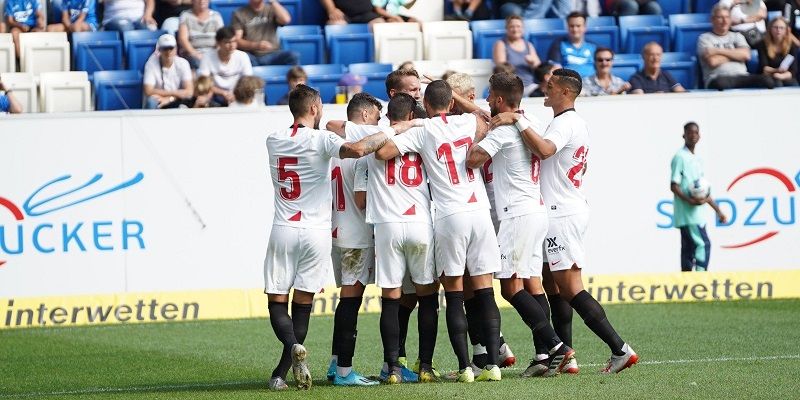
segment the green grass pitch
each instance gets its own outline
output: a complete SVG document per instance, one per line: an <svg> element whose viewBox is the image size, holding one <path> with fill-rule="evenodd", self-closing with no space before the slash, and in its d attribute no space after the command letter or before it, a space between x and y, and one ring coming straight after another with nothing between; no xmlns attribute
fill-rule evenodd
<svg viewBox="0 0 800 400"><path fill-rule="evenodd" d="M502 309L503 333L518 358L517 366L505 370L502 382L460 384L452 382L359 388L335 388L325 381L331 339L332 317L312 317L307 343L315 386L309 391L268 392L265 384L282 348L265 319L67 328L0 330L0 398L99 399L310 399L501 399L550 398L667 399L702 398L706 399L797 398L800 388L797 373L800 369L800 300L774 300L675 304L621 305L605 307L611 322L641 356L640 364L615 376L605 376L596 372L609 356L608 348L591 334L575 314L574 342L581 371L580 375L526 379L518 378L532 352L530 332L512 308ZM381 365L382 349L379 335L378 314L361 315L354 368L367 375L376 375ZM442 371L456 368L442 312L434 364ZM416 321L413 316L408 346L411 362L416 359Z"/></svg>

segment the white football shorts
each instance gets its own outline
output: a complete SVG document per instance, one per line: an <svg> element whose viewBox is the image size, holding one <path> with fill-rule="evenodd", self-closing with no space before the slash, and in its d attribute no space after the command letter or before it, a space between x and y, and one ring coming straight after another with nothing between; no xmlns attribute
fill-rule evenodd
<svg viewBox="0 0 800 400"><path fill-rule="evenodd" d="M541 277L543 260L542 253L542 244L548 230L548 217L546 212L529 214L501 220L497 239L500 247L501 261L501 270L495 274L495 278L500 279L512 278L515 274L517 278L525 279L533 277Z"/></svg>
<svg viewBox="0 0 800 400"><path fill-rule="evenodd" d="M333 270L336 281L337 287L348 286L354 285L360 281L364 286L375 283L375 253L373 247L363 248L344 248L333 245L331 257L332 255Z"/></svg>
<svg viewBox="0 0 800 400"><path fill-rule="evenodd" d="M588 227L589 215L589 211L561 217L549 218L549 224L548 231L543 244L543 249L546 262L549 266L550 271L554 271L569 270L574 264L579 268L585 268L585 255L584 238Z"/></svg>
<svg viewBox="0 0 800 400"><path fill-rule="evenodd" d="M497 239L488 209L479 209L450 215L437 220L434 233L435 261L438 276L464 276L465 267L471 276L476 276L498 272L500 268L500 254Z"/></svg>
<svg viewBox="0 0 800 400"><path fill-rule="evenodd" d="M375 238L376 266L375 270L376 284L382 288L404 288L404 293L409 293L408 283L404 284L404 277L408 275L413 283L424 285L433 283L435 279L433 233L433 229L430 224L423 222L393 222L374 224Z"/></svg>
<svg viewBox="0 0 800 400"><path fill-rule="evenodd" d="M264 264L265 292L269 294L288 294L291 288L312 293L317 293L325 286L333 282L333 276L331 260L332 238L328 229L311 229L277 225L273 225L270 236Z"/></svg>

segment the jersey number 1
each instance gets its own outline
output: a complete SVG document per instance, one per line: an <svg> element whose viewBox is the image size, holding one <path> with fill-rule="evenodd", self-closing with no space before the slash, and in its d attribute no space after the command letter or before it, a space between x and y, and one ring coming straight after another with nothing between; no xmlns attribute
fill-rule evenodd
<svg viewBox="0 0 800 400"><path fill-rule="evenodd" d="M460 183L459 175L456 169L453 157L453 147L464 147L466 153L472 145L472 139L469 137L464 137L452 142L452 147L450 143L442 143L437 150L437 159L441 160L443 156L446 164L449 177L452 184L456 185ZM474 181L474 173L472 169L467 168L467 177L469 181Z"/></svg>

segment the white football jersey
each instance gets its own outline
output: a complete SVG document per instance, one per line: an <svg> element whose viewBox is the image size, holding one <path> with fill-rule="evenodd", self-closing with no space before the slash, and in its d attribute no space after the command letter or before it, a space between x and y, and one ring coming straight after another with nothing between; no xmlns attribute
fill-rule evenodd
<svg viewBox="0 0 800 400"><path fill-rule="evenodd" d="M489 204L479 168L467 168L466 163L467 153L474 140L477 123L475 115L470 114L449 116L443 114L424 121L424 127L414 128L392 138L401 154L413 152L419 153L425 161L425 166L431 185L437 220L456 213L480 209L489 209Z"/></svg>
<svg viewBox="0 0 800 400"><path fill-rule="evenodd" d="M365 211L356 206L354 194L355 190L354 184L356 169L356 159L334 159L331 163L331 188L333 200L332 235L333 245L344 248L366 248L374 246L372 226L365 222ZM382 130L374 126L358 125L348 121L345 125L345 141L354 142L372 134Z"/></svg>
<svg viewBox="0 0 800 400"><path fill-rule="evenodd" d="M418 153L407 153L390 160L379 160L372 154L358 160L356 167L356 190L360 191L367 190L367 204L366 221L370 223L409 222L420 222L431 223L430 198L427 175L423 166L423 159ZM374 132L381 131L380 127L372 127Z"/></svg>
<svg viewBox="0 0 800 400"><path fill-rule="evenodd" d="M493 223L497 223L497 216L495 212L494 186L493 181L493 172L492 159L490 158L485 162L481 168L481 173L488 200L490 205L490 214L492 218Z"/></svg>
<svg viewBox="0 0 800 400"><path fill-rule="evenodd" d="M275 210L273 224L316 229L331 229L331 197L330 184L331 176L330 159L339 156L340 147L346 141L332 132L299 126L275 132L268 136L266 141L269 157L270 172L275 193Z"/></svg>
<svg viewBox="0 0 800 400"><path fill-rule="evenodd" d="M517 128L512 125L505 125L493 130L477 145L484 149L492 158L495 203L498 220L502 220L534 213L546 213L540 190L540 175L541 165L540 161L526 146ZM538 127L535 122L532 127L538 131Z"/></svg>
<svg viewBox="0 0 800 400"><path fill-rule="evenodd" d="M543 136L555 144L557 153L542 162L541 185L542 194L550 217L566 216L588 211L588 203L581 189L584 168L586 164L589 147L589 135L586 123L573 108L554 117Z"/></svg>

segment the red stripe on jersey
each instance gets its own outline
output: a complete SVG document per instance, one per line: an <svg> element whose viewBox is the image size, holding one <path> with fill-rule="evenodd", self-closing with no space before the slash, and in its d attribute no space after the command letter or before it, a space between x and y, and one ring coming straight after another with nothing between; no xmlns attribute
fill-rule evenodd
<svg viewBox="0 0 800 400"><path fill-rule="evenodd" d="M296 222L301 220L301 216L302 212L300 211L299 210L296 214L289 218L289 221L294 221Z"/></svg>
<svg viewBox="0 0 800 400"><path fill-rule="evenodd" d="M416 215L416 212L415 205L412 205L412 207L405 211L403 215Z"/></svg>
<svg viewBox="0 0 800 400"><path fill-rule="evenodd" d="M290 137L294 137L296 134L298 130L298 124L295 122L292 127L292 132L290 136Z"/></svg>
<svg viewBox="0 0 800 400"><path fill-rule="evenodd" d="M445 124L449 123L448 122L446 116L447 116L446 113L440 113L440 116Z"/></svg>
<svg viewBox="0 0 800 400"><path fill-rule="evenodd" d="M477 202L477 199L475 194L473 191L473 193L469 200L468 199L468 203L473 203Z"/></svg>
<svg viewBox="0 0 800 400"><path fill-rule="evenodd" d="M332 238L338 238L338 228L335 228L332 232Z"/></svg>

